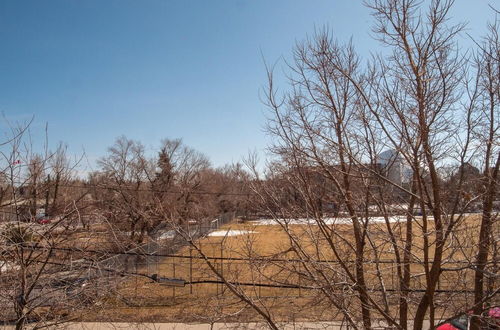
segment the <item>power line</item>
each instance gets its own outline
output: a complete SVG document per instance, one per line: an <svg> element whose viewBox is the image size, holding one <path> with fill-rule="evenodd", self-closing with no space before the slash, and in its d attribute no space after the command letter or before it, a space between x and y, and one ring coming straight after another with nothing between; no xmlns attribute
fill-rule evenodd
<svg viewBox="0 0 500 330"><path fill-rule="evenodd" d="M193 190L177 191L170 190L156 189L151 188L147 189L142 188L138 189L130 188L121 186L115 187L102 186L94 185L79 186L75 185L61 185L64 187L70 187L83 189L89 187L108 190L117 191L122 190L140 192L150 192L172 194L176 195L188 193L198 195L205 195L228 196L243 196L258 195L252 192L244 193L212 192L214 191L197 191Z"/></svg>
<svg viewBox="0 0 500 330"><path fill-rule="evenodd" d="M95 270L107 272L122 276L135 276L147 278L160 284L165 284L169 286L179 286L184 287L188 285L207 284L215 284L239 286L266 287L270 288L289 289L321 290L325 288L332 289L331 285L327 286L308 286L297 284L283 284L252 282L227 281L217 280L196 280L186 281L182 279L160 277L156 274L151 275L142 273L122 271L90 265L88 267ZM401 292L424 293L428 290L425 289L420 289L416 288L412 289L371 288L366 291L373 292ZM473 293L476 291L472 289L435 289L434 292L439 293ZM46 261L33 261L37 263L47 264L67 267L68 265L61 263ZM343 288L348 287L353 288L357 285L343 283L334 285L335 287L342 286ZM86 277L87 280L92 279L99 279L99 276ZM342 288L332 288L337 290L343 290Z"/></svg>
<svg viewBox="0 0 500 330"><path fill-rule="evenodd" d="M69 248L58 247L36 246L32 245L20 244L21 247L40 250L49 250L73 252L115 256L122 255L148 257L160 257L178 259L213 260L216 261L233 261L270 262L284 262L297 263L301 262L318 263L341 263L337 260L330 260L324 259L314 260L296 259L292 258L288 259L283 258L265 257L246 258L240 257L222 257L200 256L196 256L173 254L149 253L133 252L129 251L117 252L104 250ZM383 260L364 260L364 263L373 264L397 264L396 260L381 259ZM451 261L447 262L444 262L443 265L450 264L463 264L467 265L472 263L465 261ZM424 261L411 261L410 264L424 264ZM355 260L342 261L348 263L355 263ZM494 264L494 260L487 263L490 264ZM405 264L403 261L399 264Z"/></svg>
<svg viewBox="0 0 500 330"><path fill-rule="evenodd" d="M319 290L325 288L331 288L331 286L326 287L297 285L264 283L238 282L227 281L227 284L238 286L270 287L273 288L298 289ZM370 292L413 292L424 293L428 290L424 289L401 289L379 288L371 288L366 290ZM439 293L473 293L476 292L472 289L435 289L434 292ZM218 280L199 280L197 281L186 281L184 285L197 284L226 284L226 282ZM355 285L343 284L342 287L355 287ZM338 290L343 290L339 288Z"/></svg>
<svg viewBox="0 0 500 330"><path fill-rule="evenodd" d="M207 284L217 284L239 286L266 287L270 288L291 289L321 290L325 288L332 289L331 285L327 286L307 286L299 284L280 283L243 282L235 281L209 280L196 280L186 281L182 279L160 277L156 274L151 275L142 273L123 271L91 265L85 265L89 268L99 271L109 272L121 276L135 276L147 278L160 284L165 284L169 286L179 286L184 287L188 285ZM409 289L374 288L370 288L366 291L373 292L403 292L424 293L428 290L419 288ZM434 292L439 293L473 293L476 291L472 289L435 289ZM39 261L35 260L32 262L67 267L69 265L61 263L48 261ZM348 287L353 288L357 285L353 284L341 283L336 285L334 284L335 287L342 286L343 288ZM99 276L90 276L85 279L99 279ZM342 288L332 288L337 290L343 290Z"/></svg>
<svg viewBox="0 0 500 330"><path fill-rule="evenodd" d="M259 194L253 192L241 193L236 192L234 193L223 192L205 191L190 190L180 191L168 190L149 188L148 189L142 188L138 188L136 189L124 186L118 186L114 187L106 186L101 186L94 184L83 183L83 185L69 184L60 184L57 186L61 187L81 189L89 189L94 188L106 190L116 191L125 190L123 191L145 192L149 192L171 194L178 195L188 193L196 195L206 195L229 196L255 196Z"/></svg>

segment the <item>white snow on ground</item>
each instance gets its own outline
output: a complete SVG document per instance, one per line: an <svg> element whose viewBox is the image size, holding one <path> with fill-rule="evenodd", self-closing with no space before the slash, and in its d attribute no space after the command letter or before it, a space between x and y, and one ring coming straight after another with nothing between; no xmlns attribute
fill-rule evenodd
<svg viewBox="0 0 500 330"><path fill-rule="evenodd" d="M220 231L215 231L208 234L208 236L215 237L234 236L244 235L253 233L257 233L253 231L243 230L218 230Z"/></svg>
<svg viewBox="0 0 500 330"><path fill-rule="evenodd" d="M159 239L171 239L175 237L176 233L176 231L174 230L169 230L171 231L167 231L161 234L158 238Z"/></svg>
<svg viewBox="0 0 500 330"><path fill-rule="evenodd" d="M286 223L290 225L316 225L317 221L314 219L302 218L296 219L262 219L250 222L254 225L277 225L280 223ZM323 218L324 223L328 225L335 224L350 224L352 220L349 218ZM381 223L385 222L384 217L369 217L369 223ZM389 218L389 222L397 222L406 220L406 216L393 216Z"/></svg>
<svg viewBox="0 0 500 330"><path fill-rule="evenodd" d="M19 270L20 269L19 265L18 265L14 263L7 262L5 263L1 263L0 266L0 273L7 271L15 270Z"/></svg>

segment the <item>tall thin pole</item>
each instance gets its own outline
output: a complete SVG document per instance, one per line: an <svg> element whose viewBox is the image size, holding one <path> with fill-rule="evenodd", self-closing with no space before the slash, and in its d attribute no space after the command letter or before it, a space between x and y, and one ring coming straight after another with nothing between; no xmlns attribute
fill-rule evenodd
<svg viewBox="0 0 500 330"><path fill-rule="evenodd" d="M190 266L189 272L190 276L190 294L193 294L193 283L192 285L193 279L192 274L193 268L192 259L193 261L192 254L192 247L190 247L189 253L190 251L190 256L189 260Z"/></svg>
<svg viewBox="0 0 500 330"><path fill-rule="evenodd" d="M172 258L173 272L173 278L176 278L176 275L175 262L174 258ZM173 298L175 298L175 286L173 286Z"/></svg>
<svg viewBox="0 0 500 330"><path fill-rule="evenodd" d="M50 174L48 174L47 177L47 184L45 198L45 205L44 216L48 216L49 201L50 187Z"/></svg>

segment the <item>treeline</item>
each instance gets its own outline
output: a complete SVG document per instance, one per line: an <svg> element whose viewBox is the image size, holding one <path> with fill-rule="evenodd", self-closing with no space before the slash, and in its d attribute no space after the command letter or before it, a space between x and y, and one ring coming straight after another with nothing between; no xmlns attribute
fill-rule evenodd
<svg viewBox="0 0 500 330"><path fill-rule="evenodd" d="M97 170L83 176L78 173L84 159L72 159L68 156L66 147L62 144L53 152L38 153L22 148L24 128L19 128L18 133L5 148L4 169L0 174L0 212L4 221L49 222L77 210L72 216L85 227L91 223L103 220L113 224L114 228L129 233L131 241L139 243L144 241L146 235L163 223L182 225L192 222L199 223L210 220L225 212L238 211L243 215L252 212L250 200L251 192L245 183L249 178L240 163L214 168L206 155L186 145L179 139L161 141L161 147L152 155L148 155L140 142L129 139L124 136L117 138L113 145L109 147L106 154L97 161Z"/></svg>

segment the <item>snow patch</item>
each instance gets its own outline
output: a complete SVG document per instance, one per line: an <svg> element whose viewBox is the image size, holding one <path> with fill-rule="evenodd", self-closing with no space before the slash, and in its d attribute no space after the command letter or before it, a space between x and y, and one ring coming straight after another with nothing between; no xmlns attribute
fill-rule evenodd
<svg viewBox="0 0 500 330"><path fill-rule="evenodd" d="M254 225L277 225L281 223L291 225L317 225L316 219L302 218L295 219L262 219L250 222ZM322 220L325 224L329 225L336 224L351 224L353 219L347 218L323 218ZM395 222L406 221L406 216L389 216L389 222L393 223ZM368 219L369 223L381 223L385 222L385 217L370 217Z"/></svg>
<svg viewBox="0 0 500 330"><path fill-rule="evenodd" d="M161 240L164 239L173 239L175 237L176 233L176 231L175 230L172 230L165 232L161 234L161 235L157 238Z"/></svg>
<svg viewBox="0 0 500 330"><path fill-rule="evenodd" d="M213 237L235 236L257 233L253 231L243 230L218 230L220 231L215 231L208 234L208 236Z"/></svg>

